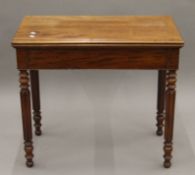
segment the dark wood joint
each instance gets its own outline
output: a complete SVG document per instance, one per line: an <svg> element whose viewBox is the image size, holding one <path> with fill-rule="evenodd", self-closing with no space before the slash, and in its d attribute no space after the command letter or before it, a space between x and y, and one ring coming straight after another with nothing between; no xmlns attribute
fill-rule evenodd
<svg viewBox="0 0 195 175"><path fill-rule="evenodd" d="M167 61L166 65L167 64L166 68L169 69L177 70L179 66L179 48L168 48L167 51Z"/></svg>
<svg viewBox="0 0 195 175"><path fill-rule="evenodd" d="M29 55L28 49L24 48L18 48L16 49L17 61L17 68L22 70L23 69L29 69L29 64L28 66L29 62L29 57L28 53Z"/></svg>

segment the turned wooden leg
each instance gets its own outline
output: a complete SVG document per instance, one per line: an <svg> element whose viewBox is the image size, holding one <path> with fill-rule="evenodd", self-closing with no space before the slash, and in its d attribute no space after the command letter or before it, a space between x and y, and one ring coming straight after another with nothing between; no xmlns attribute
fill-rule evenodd
<svg viewBox="0 0 195 175"><path fill-rule="evenodd" d="M31 117L31 109L30 98L29 83L29 79L27 70L20 70L20 93L21 103L22 117L23 125L24 143L24 147L26 160L26 164L28 167L32 167L33 165L33 149L32 134Z"/></svg>
<svg viewBox="0 0 195 175"><path fill-rule="evenodd" d="M167 74L166 81L166 112L165 123L165 127L164 140L165 138L164 145L164 166L165 168L169 168L171 166L172 150L173 150L172 143L173 136L174 118L175 103L176 91L176 71L174 70L169 70Z"/></svg>
<svg viewBox="0 0 195 175"><path fill-rule="evenodd" d="M166 70L159 70L158 73L158 87L157 104L157 115L156 120L157 118L157 125L156 123L157 129L156 134L159 136L161 136L163 133L164 120L165 116L164 110L165 106L165 90L166 86L165 88L166 80Z"/></svg>
<svg viewBox="0 0 195 175"><path fill-rule="evenodd" d="M39 136L42 134L41 129L41 120L40 103L40 99L39 82L39 75L37 70L32 70L30 71L31 83L32 98L33 110L33 116L35 129L35 133L38 137Z"/></svg>

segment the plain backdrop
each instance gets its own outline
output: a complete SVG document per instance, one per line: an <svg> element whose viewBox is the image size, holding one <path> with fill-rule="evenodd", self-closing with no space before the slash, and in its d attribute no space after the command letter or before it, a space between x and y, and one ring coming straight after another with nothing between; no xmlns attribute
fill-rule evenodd
<svg viewBox="0 0 195 175"><path fill-rule="evenodd" d="M178 0L176 1L164 0L56 0L0 0L0 112L0 174L7 175L13 174L42 173L46 172L46 167L50 167L49 160L56 156L65 155L59 161L51 163L51 167L65 167L59 172L55 168L55 173L61 174L67 170L67 174L86 174L87 171L90 174L102 174L101 169L109 170L110 174L124 174L131 171L140 173L150 174L152 169L159 168L158 174L165 171L159 166L162 160L162 139L156 138L154 134L155 128L157 71L113 71L99 70L91 71L79 70L75 71L71 70L67 71L42 71L40 72L43 119L44 124L43 128L45 133L41 138L35 138L37 152L46 153L36 159L38 170L34 170L24 169L22 130L20 112L18 73L16 66L15 51L11 46L11 41L23 17L27 15L169 15L173 17L185 41L185 47L181 50L180 59L180 67L178 73L177 92L176 121L178 117L178 124L176 127L176 142L180 143L177 152L179 164L175 163L172 174L180 172L185 173L190 169L189 175L192 171L194 166L189 167L185 163L182 168L182 163L190 160L194 160L195 142L195 129L194 125L195 121L194 112L195 96L194 92L195 82L195 72L194 68L195 62L194 54L195 48L195 22L194 18L195 14L195 0ZM157 154L156 158L145 155L143 150L139 155L139 147L146 151L145 146L151 150L156 148L155 144L161 146L158 151L154 151L151 155ZM85 154L67 159L66 155L70 152L72 153L80 148L84 148L88 145L88 149L79 149ZM48 154L51 148L45 147L43 144L51 145L53 149L61 149L64 153ZM139 165L142 154L146 161L157 164L144 164L145 161L141 161L142 166ZM145 136L150 139L146 141L137 139L136 133L140 135L140 139ZM126 156L134 153L132 149L135 149L134 157L136 160L133 165L131 156ZM66 138L71 145L64 145ZM74 146L83 142L84 146ZM71 166L66 161L71 160ZM83 165L83 160L86 160L85 165ZM79 172L73 170L78 168ZM133 142L135 145L128 145ZM64 140L63 144L59 140ZM151 138L153 142L149 142ZM153 139L157 139L156 143ZM64 147L60 147L61 143ZM180 169L176 169L177 165ZM54 141L49 136L53 137Z"/></svg>

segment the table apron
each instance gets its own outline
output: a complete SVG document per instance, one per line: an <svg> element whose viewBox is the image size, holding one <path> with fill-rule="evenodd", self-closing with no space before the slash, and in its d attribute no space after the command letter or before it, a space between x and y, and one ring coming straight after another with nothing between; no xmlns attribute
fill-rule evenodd
<svg viewBox="0 0 195 175"><path fill-rule="evenodd" d="M117 47L118 48L110 47L86 47L60 48L51 48L47 47L33 48L26 47L24 48L17 48L17 65L18 69L178 69L179 53L179 48L171 48L167 47L163 48L159 47L149 48L145 47L141 48Z"/></svg>

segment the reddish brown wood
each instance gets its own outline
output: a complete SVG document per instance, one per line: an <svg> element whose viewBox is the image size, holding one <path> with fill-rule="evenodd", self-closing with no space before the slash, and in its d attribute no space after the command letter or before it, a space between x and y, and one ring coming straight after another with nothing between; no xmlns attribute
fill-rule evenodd
<svg viewBox="0 0 195 175"><path fill-rule="evenodd" d="M21 101L22 117L23 125L24 143L24 149L26 153L25 155L26 159L26 164L28 167L32 167L33 165L33 149L32 134L31 117L31 109L30 98L29 83L29 79L27 70L20 70L20 89L21 87L20 94Z"/></svg>
<svg viewBox="0 0 195 175"><path fill-rule="evenodd" d="M164 106L166 105L164 155L164 166L167 168L171 166L172 139L173 135L174 101L175 103L175 72L178 68L179 60L179 51L184 43L173 21L170 17L160 17L144 16L140 17L134 16L107 17L103 16L73 16L69 17L65 16L29 16L24 19L17 32L11 44L16 48L17 54L17 66L20 70L21 98L22 113L27 166L33 166L33 154L32 133L31 122L30 99L30 94L28 86L29 81L27 70L31 70L32 96L36 134L40 136L41 132L40 99L38 70L41 69L152 69L159 70L157 117L157 134L162 135ZM164 102L165 76L165 71L168 71L166 93L166 102Z"/></svg>
<svg viewBox="0 0 195 175"><path fill-rule="evenodd" d="M171 166L172 150L173 148L172 143L173 135L174 117L175 104L176 88L176 70L169 70L168 74L167 75L166 82L167 80L166 98L166 112L165 123L165 127L164 140L165 138L164 145L164 166L165 168L169 168Z"/></svg>
<svg viewBox="0 0 195 175"><path fill-rule="evenodd" d="M165 113L164 114L165 104L165 97L166 75L166 70L159 70L158 73L158 89L157 106L157 125L156 123L157 129L156 133L159 137L160 136L163 134L163 129Z"/></svg>
<svg viewBox="0 0 195 175"><path fill-rule="evenodd" d="M179 48L174 48L142 47L69 47L55 48L51 47L31 48L17 48L17 52L18 68L21 69L178 69L178 60Z"/></svg>
<svg viewBox="0 0 195 175"><path fill-rule="evenodd" d="M40 103L40 98L39 81L39 74L38 70L32 70L30 71L31 83L32 100L33 106L33 116L35 129L35 133L38 137L39 136L42 134L41 127L41 120Z"/></svg>
<svg viewBox="0 0 195 175"><path fill-rule="evenodd" d="M141 46L145 45L146 46L164 46L179 47L183 45L183 41L174 23L173 19L169 16L118 16L113 16L26 16L23 20L12 42L14 47L27 46L61 46L80 45L108 45L113 44L118 45L125 44L131 47L136 45Z"/></svg>

